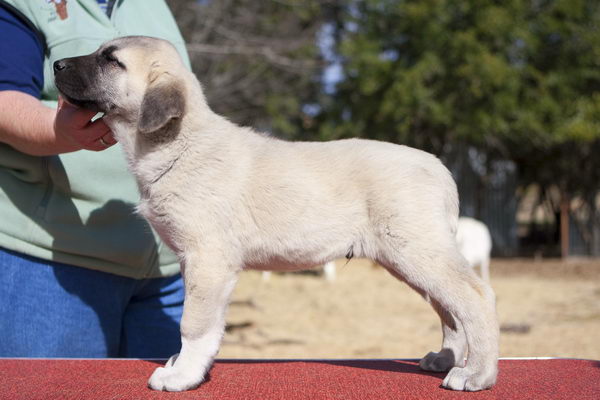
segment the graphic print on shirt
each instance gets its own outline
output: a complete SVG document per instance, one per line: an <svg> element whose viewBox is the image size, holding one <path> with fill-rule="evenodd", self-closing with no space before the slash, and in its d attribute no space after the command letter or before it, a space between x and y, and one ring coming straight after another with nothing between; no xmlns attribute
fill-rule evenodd
<svg viewBox="0 0 600 400"><path fill-rule="evenodd" d="M59 15L60 20L64 20L68 18L67 1L68 0L44 0L49 4L53 4L54 6L55 15Z"/></svg>

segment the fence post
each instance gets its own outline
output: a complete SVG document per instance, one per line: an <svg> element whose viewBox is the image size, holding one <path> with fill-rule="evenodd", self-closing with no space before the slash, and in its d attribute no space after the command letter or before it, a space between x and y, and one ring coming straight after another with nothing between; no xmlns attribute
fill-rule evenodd
<svg viewBox="0 0 600 400"><path fill-rule="evenodd" d="M565 192L561 192L560 201L560 234L561 256L563 259L569 257L569 214L570 204L568 196Z"/></svg>

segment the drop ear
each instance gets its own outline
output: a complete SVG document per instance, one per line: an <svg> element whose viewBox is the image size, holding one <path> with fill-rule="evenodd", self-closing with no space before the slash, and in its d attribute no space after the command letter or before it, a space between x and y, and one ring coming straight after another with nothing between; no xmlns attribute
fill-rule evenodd
<svg viewBox="0 0 600 400"><path fill-rule="evenodd" d="M143 97L138 124L138 129L140 133L147 137L162 130L171 125L170 123L181 118L184 114L185 110L185 95L183 83L170 75L166 75L155 80L147 89Z"/></svg>

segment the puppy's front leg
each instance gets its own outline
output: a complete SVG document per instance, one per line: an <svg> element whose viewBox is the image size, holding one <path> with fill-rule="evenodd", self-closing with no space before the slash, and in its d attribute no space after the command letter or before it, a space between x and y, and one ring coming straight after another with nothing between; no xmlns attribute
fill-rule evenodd
<svg viewBox="0 0 600 400"><path fill-rule="evenodd" d="M186 255L185 263L181 263L185 284L185 295L183 315L181 323L182 347L180 353L171 357L164 367L157 368L149 379L148 386L154 390L177 391L183 391L197 387L203 380L207 371L210 367L217 352L223 335L225 323L225 314L229 298L237 279L237 272L228 261L224 258L222 253L217 256L213 249L212 255L206 254Z"/></svg>

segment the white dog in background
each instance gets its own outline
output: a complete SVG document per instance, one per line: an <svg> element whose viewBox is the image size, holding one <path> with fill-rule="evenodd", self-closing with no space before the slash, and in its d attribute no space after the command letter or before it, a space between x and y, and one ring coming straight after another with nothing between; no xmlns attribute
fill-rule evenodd
<svg viewBox="0 0 600 400"><path fill-rule="evenodd" d="M145 37L125 37L108 42L92 55L59 60L54 65L57 86L64 98L71 103L105 112L104 119L122 146L141 193L138 209L179 257L185 284L185 300L181 325L182 349L152 374L148 385L155 390L181 391L194 388L203 381L219 349L225 326L225 315L231 293L241 269L276 270L301 270L346 256L365 257L375 261L429 300L442 322L443 338L442 351L428 353L419 364L425 371L449 371L441 385L449 389L475 391L490 388L497 379L499 333L493 289L467 267L455 239L458 216L458 193L450 173L436 157L423 151L388 143L356 139L325 142L286 142L237 126L211 111L195 76L185 68L176 50L169 42Z"/></svg>
<svg viewBox="0 0 600 400"><path fill-rule="evenodd" d="M459 248L461 253L465 258L472 269L479 266L482 278L489 282L489 269L492 246L492 239L488 228L483 222L469 217L460 217L458 221L456 237Z"/></svg>

